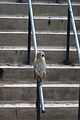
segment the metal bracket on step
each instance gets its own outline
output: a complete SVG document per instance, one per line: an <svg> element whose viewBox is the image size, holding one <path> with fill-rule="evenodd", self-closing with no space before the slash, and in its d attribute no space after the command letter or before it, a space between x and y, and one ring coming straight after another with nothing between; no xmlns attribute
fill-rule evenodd
<svg viewBox="0 0 80 120"><path fill-rule="evenodd" d="M17 2L22 3L22 0L17 0Z"/></svg>

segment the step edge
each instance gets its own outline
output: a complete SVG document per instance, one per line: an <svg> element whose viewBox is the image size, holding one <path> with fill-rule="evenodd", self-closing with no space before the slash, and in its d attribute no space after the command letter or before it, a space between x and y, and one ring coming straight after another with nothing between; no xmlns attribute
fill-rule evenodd
<svg viewBox="0 0 80 120"><path fill-rule="evenodd" d="M69 100L69 102L65 101L51 101L51 102L50 104L50 100L47 104L47 102L45 102L45 108L78 108L78 101L74 101L70 102ZM15 103L17 102L11 103L8 102L8 103L1 102L0 104L0 108L35 108L36 106L36 104L32 103L24 103L22 102L20 103L21 102L17 103L19 102Z"/></svg>
<svg viewBox="0 0 80 120"><path fill-rule="evenodd" d="M32 5L46 5L50 6L48 5L55 6L53 5L59 6L63 6L61 5L67 6L69 4L67 3L57 3L53 2L55 3L51 2L32 2ZM8 5L28 5L28 2L24 3L20 3L16 2L18 3L14 2L0 2L0 4L1 4L5 5L3 4ZM73 3L72 1L72 5L75 6L80 6L80 5L79 1L78 3Z"/></svg>
<svg viewBox="0 0 80 120"><path fill-rule="evenodd" d="M58 46L54 47L56 46L38 46L38 50L41 51L57 51L55 52L61 51L59 52L64 51L65 53L66 49L66 45L65 47L60 46L62 47ZM21 51L19 50L23 51L27 51L28 49L28 47L26 46L0 46L0 51ZM72 52L76 51L76 48L75 47L70 47L70 51L74 51ZM34 51L34 47L32 45L31 47L31 51Z"/></svg>
<svg viewBox="0 0 80 120"><path fill-rule="evenodd" d="M36 84L32 83L29 84L28 82L28 84L24 83L11 83L13 84L9 83L0 83L0 88L36 88L38 86ZM42 84L42 87L45 88L79 88L80 86L79 84L71 84L65 83L67 84L61 84L63 83L59 84L60 83L57 84L53 83L55 84L51 84L47 83L49 84Z"/></svg>
<svg viewBox="0 0 80 120"><path fill-rule="evenodd" d="M76 65L72 66L70 65L56 64L46 64L46 69L53 69L57 70L58 69L59 70L60 69L64 70L68 69L75 70L79 70L80 69L80 65ZM2 64L1 62L0 67L0 68L5 69L33 69L33 66L31 65L24 65L12 64L14 65L10 64L12 65L7 65L7 62L4 66L3 64L5 63Z"/></svg>
<svg viewBox="0 0 80 120"><path fill-rule="evenodd" d="M52 20L67 20L67 16L34 16L34 20L49 20L47 19ZM0 15L0 19L28 19L28 16L14 15ZM76 20L80 20L80 17L79 16L75 16L74 19Z"/></svg>
<svg viewBox="0 0 80 120"><path fill-rule="evenodd" d="M44 35L48 34L52 35L50 34L54 35L52 34L56 35L54 34L58 35L57 34L61 35L65 35L63 34L67 35L67 32L62 32L64 31L60 32L56 31L57 32L47 31L36 31L36 34L42 35L46 34ZM0 31L0 34L28 34L28 31ZM74 33L72 32L69 34L74 35ZM78 31L79 36L80 35L80 31Z"/></svg>

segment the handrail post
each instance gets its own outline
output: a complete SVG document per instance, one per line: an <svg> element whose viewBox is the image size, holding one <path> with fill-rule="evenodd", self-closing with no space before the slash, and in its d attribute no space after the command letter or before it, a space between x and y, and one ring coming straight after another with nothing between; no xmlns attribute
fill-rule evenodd
<svg viewBox="0 0 80 120"><path fill-rule="evenodd" d="M68 16L67 29L67 41L66 45L67 43L66 54L66 65L70 64L69 63L69 54L70 42L70 14L69 5L68 7Z"/></svg>
<svg viewBox="0 0 80 120"><path fill-rule="evenodd" d="M59 3L59 0L56 0L56 3Z"/></svg>
<svg viewBox="0 0 80 120"><path fill-rule="evenodd" d="M22 0L21 0L16 1L22 3Z"/></svg>
<svg viewBox="0 0 80 120"><path fill-rule="evenodd" d="M40 97L39 92L40 82L38 77L37 80L37 99L36 104L37 116L37 120L40 120L40 98L39 95Z"/></svg>
<svg viewBox="0 0 80 120"><path fill-rule="evenodd" d="M31 51L30 53L31 47L31 20L30 15L30 11L29 9L29 13L28 24L28 45L27 58L27 63L29 66L30 62L30 55Z"/></svg>

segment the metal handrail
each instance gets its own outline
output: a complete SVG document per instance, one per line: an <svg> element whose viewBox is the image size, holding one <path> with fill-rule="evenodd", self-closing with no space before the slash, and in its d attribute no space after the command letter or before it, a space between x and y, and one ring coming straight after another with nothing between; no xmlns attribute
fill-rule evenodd
<svg viewBox="0 0 80 120"><path fill-rule="evenodd" d="M42 82L41 83L40 78L38 78L37 81L37 97L36 104L37 116L37 120L40 120L40 110L43 114L45 111L44 99L43 95Z"/></svg>
<svg viewBox="0 0 80 120"><path fill-rule="evenodd" d="M69 7L71 15L72 24L75 37L75 44L77 51L78 55L78 59L80 63L80 50L79 41L77 33L77 31L74 18L72 8L70 0L68 0Z"/></svg>
<svg viewBox="0 0 80 120"><path fill-rule="evenodd" d="M31 22L31 26L32 34L33 38L32 36L33 39L33 43L34 45L35 57L37 54L37 44L36 39L35 28L33 15L32 5L31 0L29 0L29 8L30 16L31 20L30 18Z"/></svg>
<svg viewBox="0 0 80 120"><path fill-rule="evenodd" d="M42 82L40 82L39 92L40 94L40 100L41 110L43 114L45 112L45 108L44 105L45 107L44 103L44 99L42 86Z"/></svg>
<svg viewBox="0 0 80 120"><path fill-rule="evenodd" d="M78 38L76 26L73 13L71 2L70 0L66 0L68 1L68 20L67 33L67 49L66 60L66 64L69 64L69 53L70 39L70 21L71 21L74 34L75 39L74 40L77 52L79 64L80 62L80 52L79 39Z"/></svg>
<svg viewBox="0 0 80 120"><path fill-rule="evenodd" d="M66 64L69 64L69 53L70 39L70 21L71 21L73 29L75 39L74 40L77 51L78 58L79 64L80 62L80 49L78 36L75 22L72 8L71 1L70 0L66 0L68 1L68 17L67 30L67 50L66 54L67 52L66 57ZM80 120L80 86L79 88L79 101L78 114L78 120Z"/></svg>
<svg viewBox="0 0 80 120"><path fill-rule="evenodd" d="M29 23L28 28L28 64L30 64L30 56L31 42L31 35L32 33L32 37L34 49L35 56L36 58L37 52L37 43L35 31L34 19L33 14L32 4L31 0L29 0L29 21L28 25ZM43 114L45 112L44 99L43 95L42 82L40 79L40 77L37 77L37 97L36 106L37 110L36 108L37 112L37 120L40 120L40 112L41 110Z"/></svg>

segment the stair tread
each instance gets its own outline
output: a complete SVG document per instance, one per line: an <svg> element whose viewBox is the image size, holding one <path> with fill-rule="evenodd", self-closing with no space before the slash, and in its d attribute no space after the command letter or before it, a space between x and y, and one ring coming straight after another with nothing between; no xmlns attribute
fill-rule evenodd
<svg viewBox="0 0 80 120"><path fill-rule="evenodd" d="M10 101L1 101L0 104L0 108L31 108L29 107L33 108L31 107L35 108L36 107L35 103L28 102L24 102ZM66 107L70 107L74 108L78 107L78 101L45 101L45 107L48 108L59 107L57 108L61 107L65 108Z"/></svg>
<svg viewBox="0 0 80 120"><path fill-rule="evenodd" d="M57 20L67 20L67 16L34 16L34 18L35 20L40 19L44 19ZM28 19L28 16L18 15L0 15L0 19L4 19L2 18L7 19ZM80 20L80 16L75 16L74 20L75 19L76 20Z"/></svg>
<svg viewBox="0 0 80 120"><path fill-rule="evenodd" d="M38 50L47 51L66 51L66 45L65 47L63 46L59 46L61 47L57 46L59 47L55 46L38 46ZM22 51L27 50L27 46L0 46L0 51L3 50L24 50ZM76 51L76 48L74 47L70 47L70 51ZM31 46L31 50L34 50L33 46L32 48Z"/></svg>
<svg viewBox="0 0 80 120"><path fill-rule="evenodd" d="M44 30L46 31L36 31L36 34L59 34L60 35L67 34L67 32L65 31L48 31ZM7 31L0 31L0 34L28 34L28 31L18 31L14 30L16 31L10 30L12 31L5 30ZM78 34L80 34L80 31L78 31ZM70 34L74 34L72 31Z"/></svg>
<svg viewBox="0 0 80 120"><path fill-rule="evenodd" d="M46 68L49 69L80 69L80 65L79 64L71 65L57 64L46 64ZM21 65L8 63L0 63L0 68L19 68L26 69L24 68L29 69L30 68L31 69L34 67L31 65Z"/></svg>
<svg viewBox="0 0 80 120"><path fill-rule="evenodd" d="M25 81L21 81L17 82L19 81L15 82L10 81L4 82L0 81L0 88L27 88L27 87L31 88L35 88L37 86L35 81L35 84L34 82L30 82L30 83ZM58 82L50 82L52 83L48 82L43 82L42 86L45 88L51 88L55 87L53 88L60 87L58 88L62 87L60 88L66 87L64 88L68 87L67 88L69 87L74 88L79 88L79 83L69 82L71 83L63 82L65 83L60 82L62 83Z"/></svg>

